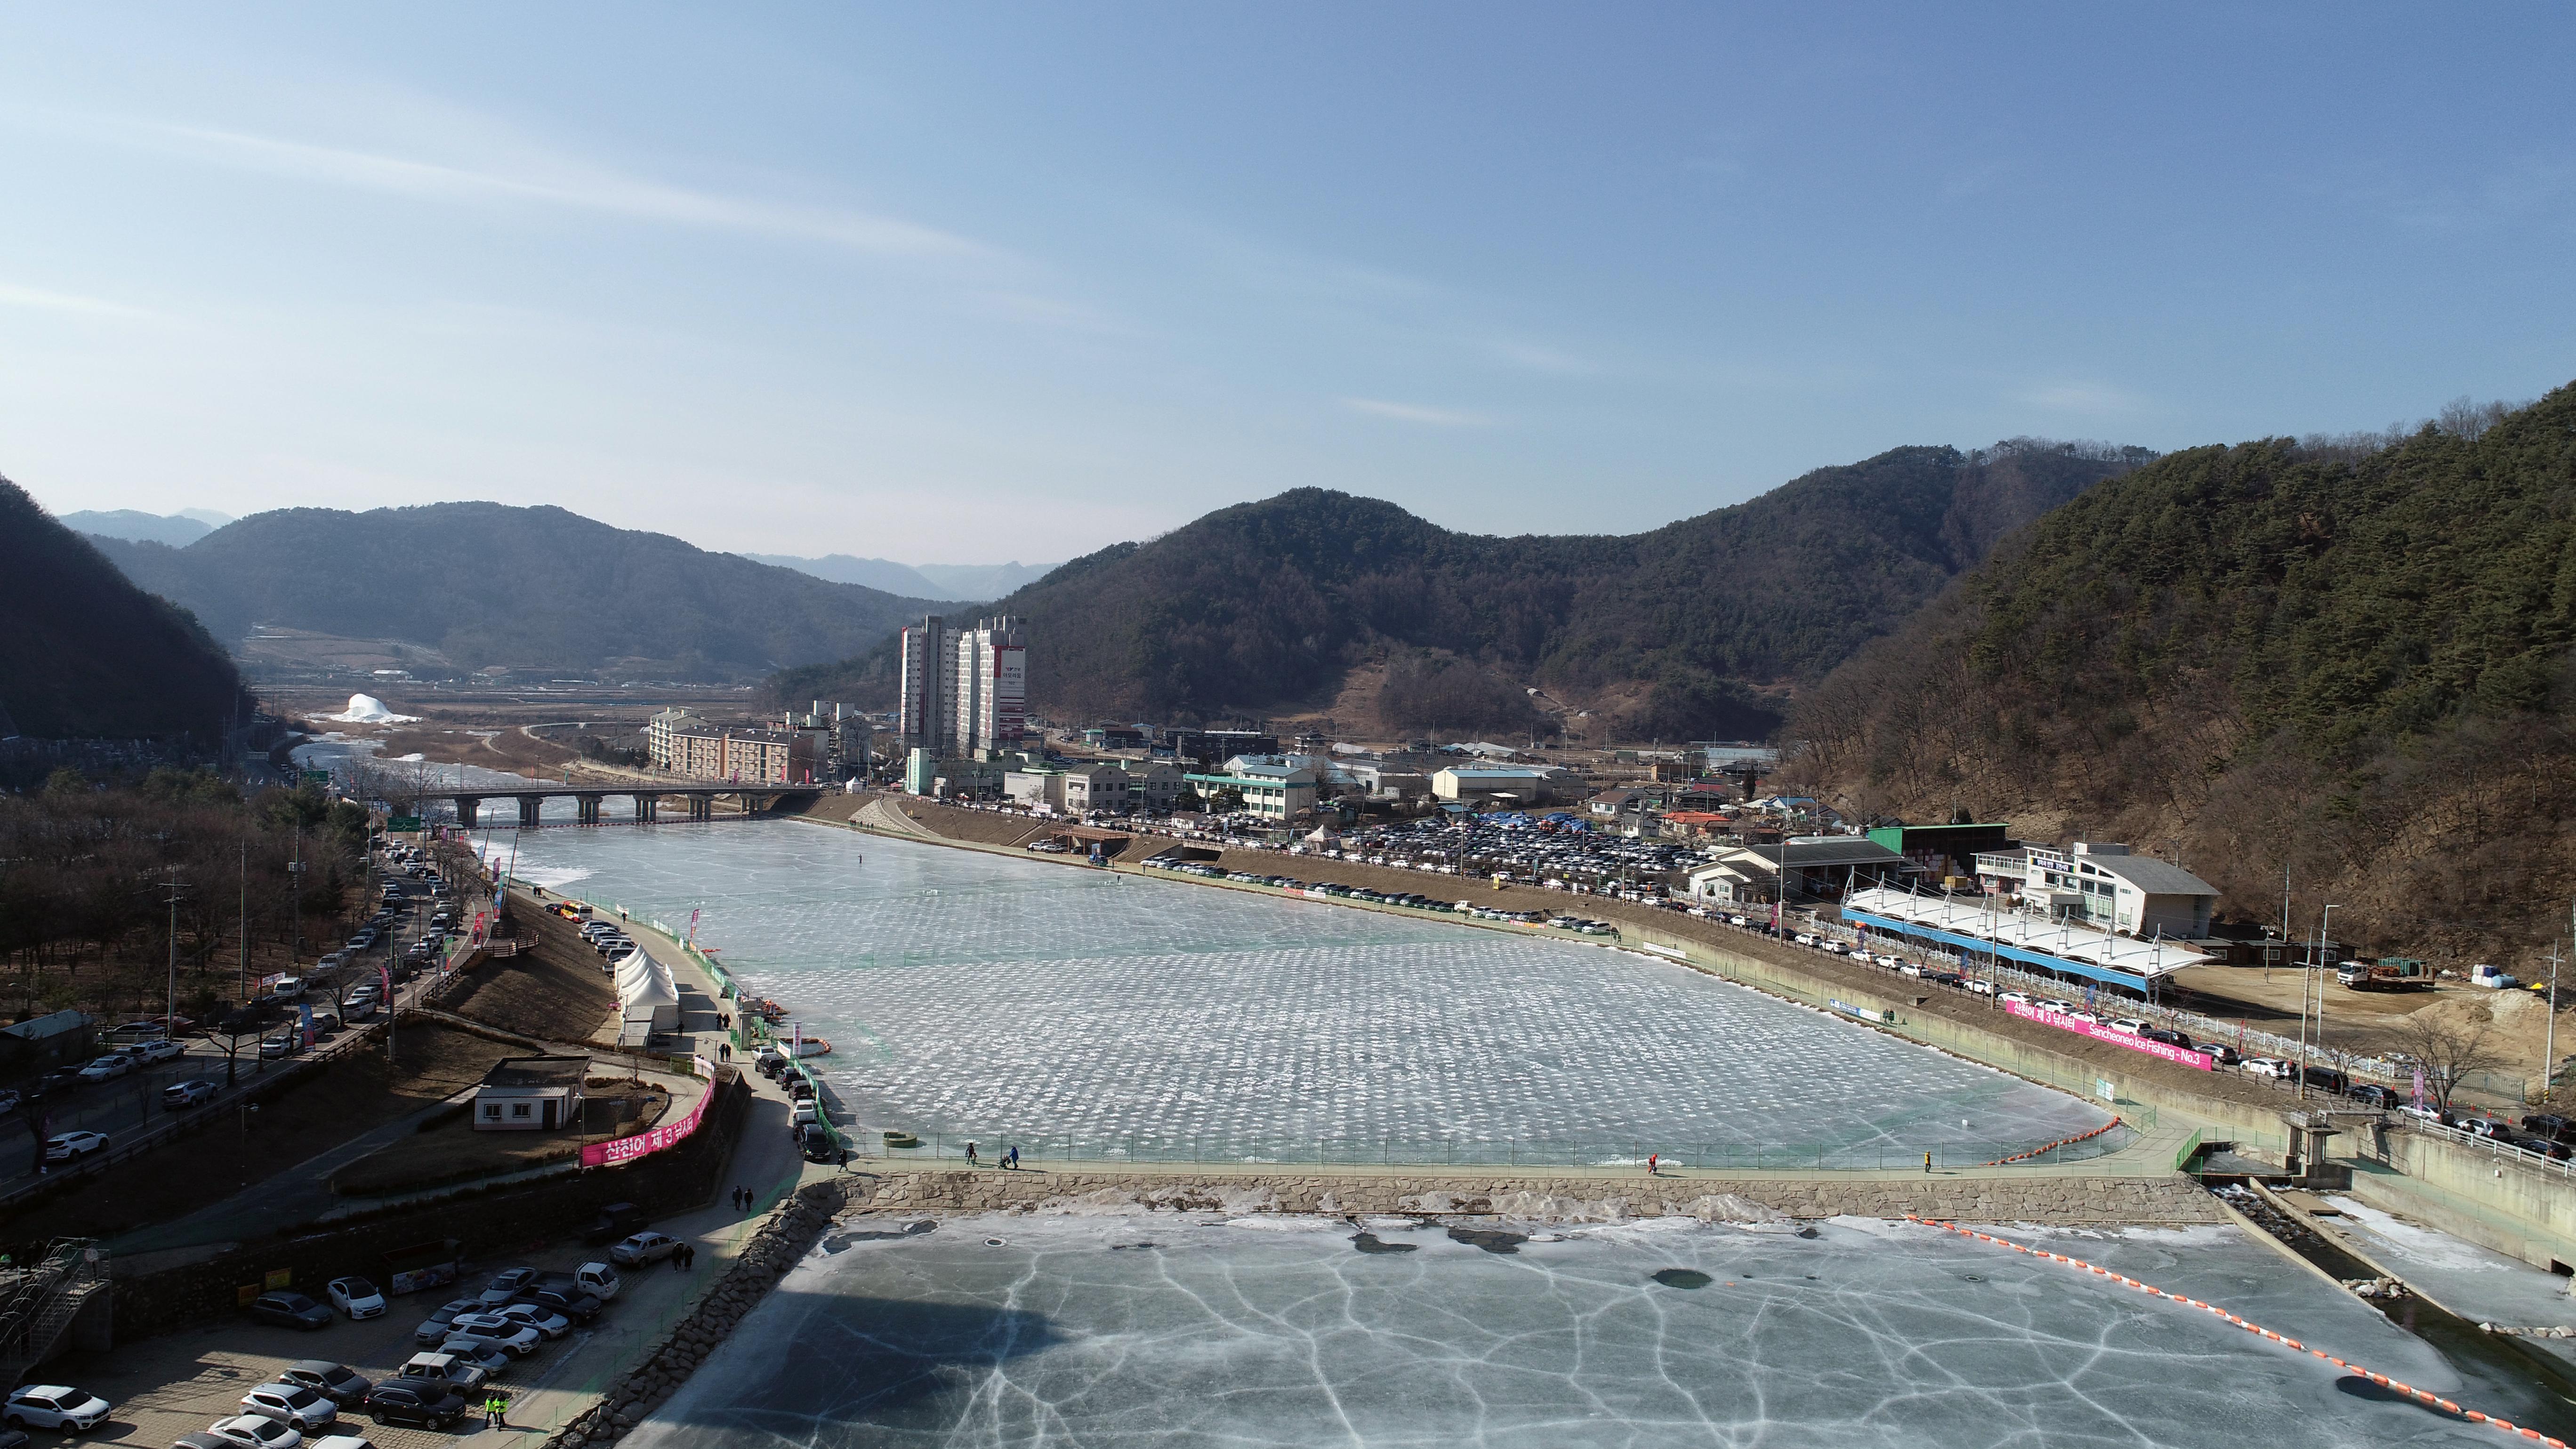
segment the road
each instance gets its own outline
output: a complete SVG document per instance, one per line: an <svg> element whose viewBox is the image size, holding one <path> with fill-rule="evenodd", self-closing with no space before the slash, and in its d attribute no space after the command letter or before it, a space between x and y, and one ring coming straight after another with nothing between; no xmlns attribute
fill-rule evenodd
<svg viewBox="0 0 2576 1449"><path fill-rule="evenodd" d="M108 1152L139 1134L159 1128L183 1115L218 1113L261 1081L277 1063L259 1056L261 1036L187 1039L184 1056L137 1067L126 1076L55 1092L38 1112L16 1111L0 1121L0 1199L33 1186L43 1174L40 1144L45 1137L75 1131L96 1131L109 1137ZM307 998L317 1011L338 1012L338 998L371 976L374 963L397 961L404 949L428 934L429 898L421 895L419 908L404 911L381 946L383 955L368 953L368 970L346 969L326 988L318 988ZM219 1090L212 1099L190 1108L163 1108L162 1089L192 1078L214 1082ZM409 1004L435 985L435 972L426 972L397 988L397 1001ZM322 1056L355 1049L360 1033L343 1030L313 1049ZM270 1036L284 1028L280 1026L263 1029Z"/></svg>

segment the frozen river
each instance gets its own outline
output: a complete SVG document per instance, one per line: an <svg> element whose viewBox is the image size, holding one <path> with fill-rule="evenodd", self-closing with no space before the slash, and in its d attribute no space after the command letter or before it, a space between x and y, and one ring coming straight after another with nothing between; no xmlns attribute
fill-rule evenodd
<svg viewBox="0 0 2576 1449"><path fill-rule="evenodd" d="M1017 1144L1030 1156L1441 1162L1622 1163L1656 1152L1685 1162L1849 1165L1984 1161L2089 1130L2110 1120L2094 1105L1674 966L1626 952L859 835L782 821L530 832L517 842L519 876L679 925L699 911L698 934L754 992L780 1000L836 1049L818 1065L862 1128L918 1131L935 1151Z"/></svg>
<svg viewBox="0 0 2576 1449"><path fill-rule="evenodd" d="M2497 1444L2506 1436L2412 1405L2333 1365L2077 1271L1914 1226L1830 1221L1812 1238L1674 1220L1574 1229L1497 1254L1422 1225L1376 1224L1363 1242L1350 1224L1318 1219L1196 1223L1149 1217L968 1217L917 1234L829 1237L628 1442L636 1449L893 1449L1044 1444L1142 1449L1649 1446L1903 1447L2156 1445L2160 1448ZM2058 1236L2050 1246L2232 1310L2400 1379L2503 1414L2495 1386L2464 1382L2433 1352L2364 1305L2228 1228Z"/></svg>

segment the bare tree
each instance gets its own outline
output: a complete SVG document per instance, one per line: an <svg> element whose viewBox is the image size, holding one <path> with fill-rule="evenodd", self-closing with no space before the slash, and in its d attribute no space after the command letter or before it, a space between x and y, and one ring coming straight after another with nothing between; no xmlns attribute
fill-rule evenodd
<svg viewBox="0 0 2576 1449"><path fill-rule="evenodd" d="M2466 1076L2498 1067L2504 1059L2490 1043L2492 1028L2486 1021L2467 1024L2436 1019L2430 1011L2420 1010L2403 1019L2394 1033L2399 1049L2413 1060L2437 1109L2448 1111L2455 1090Z"/></svg>

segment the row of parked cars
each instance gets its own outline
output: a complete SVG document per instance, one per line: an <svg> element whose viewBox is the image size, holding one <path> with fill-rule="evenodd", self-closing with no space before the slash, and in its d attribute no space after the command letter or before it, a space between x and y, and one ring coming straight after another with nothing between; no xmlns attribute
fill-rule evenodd
<svg viewBox="0 0 2576 1449"><path fill-rule="evenodd" d="M290 1449L361 1413L376 1423L449 1428L474 1411L483 1385L600 1314L622 1285L618 1272L606 1262L592 1262L566 1273L516 1266L494 1275L478 1292L440 1304L413 1331L417 1351L393 1374L373 1380L345 1365L322 1360L302 1360L243 1396L241 1413L180 1441L173 1449ZM290 1290L261 1294L245 1311L254 1322L312 1331L330 1326L337 1311L357 1321L385 1316L388 1302L369 1279L352 1276L332 1280L326 1289L329 1306ZM611 1257L637 1257L636 1240L650 1238L675 1247L674 1239L638 1232L612 1250ZM340 1449L327 1437L316 1440L314 1449Z"/></svg>
<svg viewBox="0 0 2576 1449"><path fill-rule="evenodd" d="M1620 931L1609 923L1562 913L1554 915L1537 911L1506 911L1467 901L1446 902L1415 892L1391 892L1334 883L1311 884L1293 877L1227 870L1205 862L1168 862L1156 857L1145 863L1177 873L1358 901L1501 922L1548 926L1589 935L1616 937Z"/></svg>

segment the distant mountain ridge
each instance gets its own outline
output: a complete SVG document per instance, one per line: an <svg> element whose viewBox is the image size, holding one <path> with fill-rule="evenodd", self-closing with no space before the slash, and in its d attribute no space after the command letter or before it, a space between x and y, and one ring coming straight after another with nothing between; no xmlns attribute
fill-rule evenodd
<svg viewBox="0 0 2576 1449"><path fill-rule="evenodd" d="M744 554L758 562L795 569L831 581L852 583L899 594L977 602L999 598L1044 576L1057 565L1025 566L1016 561L995 565L907 565L888 560L836 554L816 558L761 554Z"/></svg>
<svg viewBox="0 0 2576 1449"><path fill-rule="evenodd" d="M1059 718L1193 719L1329 708L1392 728L1519 729L1573 704L1620 716L1624 731L1666 737L1764 735L1777 720L1776 703L1757 691L1821 676L1866 641L1893 628L2021 525L2154 455L2143 450L2017 440L1969 455L1948 447L1901 448L1851 466L1819 470L1754 499L1634 536L1486 537L1449 532L1385 502L1311 487L1215 512L1146 544L1121 544L1069 563L984 609L1027 619L1032 706ZM772 685L784 697L889 695L895 652L884 645L862 657L782 674Z"/></svg>
<svg viewBox="0 0 2576 1449"><path fill-rule="evenodd" d="M0 733L43 738L160 738L191 733L210 742L240 717L246 702L231 658L184 609L135 587L93 544L51 516L16 484L0 478Z"/></svg>
<svg viewBox="0 0 2576 1449"><path fill-rule="evenodd" d="M935 601L820 580L796 571L702 550L667 535L620 529L557 508L451 503L355 513L329 509L283 509L238 520L184 548L103 540L99 546L131 579L194 610L221 639L239 640L257 623L338 635L405 640L437 649L463 670L495 666L604 670L636 677L719 681L753 679L796 664L844 656L870 647Z"/></svg>
<svg viewBox="0 0 2576 1449"><path fill-rule="evenodd" d="M59 516L61 524L78 532L127 541L159 543L179 547L190 544L221 526L187 514L159 515L133 510L77 511Z"/></svg>

